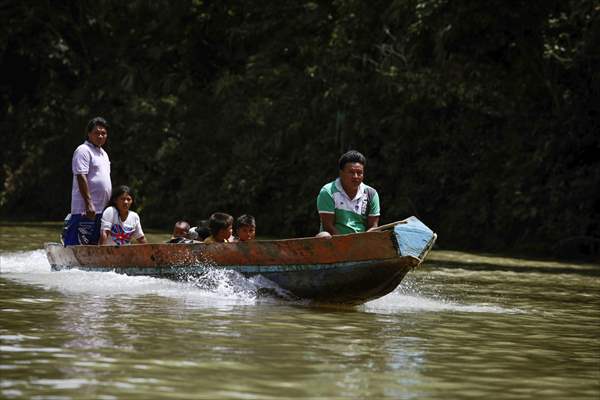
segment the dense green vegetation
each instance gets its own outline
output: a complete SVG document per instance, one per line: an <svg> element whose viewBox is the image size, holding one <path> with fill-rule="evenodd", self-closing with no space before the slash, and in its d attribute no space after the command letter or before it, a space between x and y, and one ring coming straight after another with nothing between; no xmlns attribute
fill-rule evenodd
<svg viewBox="0 0 600 400"><path fill-rule="evenodd" d="M2 159L0 204L2 218L61 219L69 210L71 178L70 163L73 150L83 140L85 122L98 114L112 122L107 149L112 160L113 184L128 183L138 191L137 205L145 226L170 228L176 219L196 221L215 211L255 214L261 233L284 236L313 234L319 225L314 200L321 186L336 176L338 154L352 147L362 151L369 159L366 182L380 190L384 223L415 214L440 234L439 244L444 247L538 252L557 255L598 254L600 235L600 62L600 7L592 0L505 1L431 0L294 2L121 1L100 0L75 2L41 1L4 3L1 43Z"/></svg>

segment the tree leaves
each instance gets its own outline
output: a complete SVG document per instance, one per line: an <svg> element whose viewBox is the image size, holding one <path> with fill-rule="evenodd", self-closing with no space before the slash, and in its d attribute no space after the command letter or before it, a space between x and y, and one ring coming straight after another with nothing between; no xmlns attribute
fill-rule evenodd
<svg viewBox="0 0 600 400"><path fill-rule="evenodd" d="M86 120L100 113L112 123L108 146L115 184L130 183L137 191L144 224L169 230L176 219L187 218L197 222L215 211L256 214L260 232L284 236L313 234L319 225L313 201L320 187L337 175L336 161L341 152L353 147L368 155L367 182L379 190L383 206L383 222L417 214L439 233L441 245L492 249L551 249L566 237L600 238L599 214L598 115L598 9L592 1L504 2L426 0L305 2L157 2L100 0L67 5L53 2L34 2L0 7L6 16L1 38L2 87L2 134L1 212L4 217L62 218L68 210L71 177L68 165L73 150L83 139Z"/></svg>

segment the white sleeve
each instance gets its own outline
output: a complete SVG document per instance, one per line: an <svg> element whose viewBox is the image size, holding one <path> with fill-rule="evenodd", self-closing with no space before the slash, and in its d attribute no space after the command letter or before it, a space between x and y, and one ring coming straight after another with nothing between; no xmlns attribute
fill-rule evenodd
<svg viewBox="0 0 600 400"><path fill-rule="evenodd" d="M116 210L115 208L111 206L112 207L107 207L104 211L101 218L101 231L107 230L111 230L114 219L115 212Z"/></svg>
<svg viewBox="0 0 600 400"><path fill-rule="evenodd" d="M87 146L81 145L75 151L73 155L72 162L72 173L75 175L87 175L89 171L89 167L91 158L91 154L86 147Z"/></svg>
<svg viewBox="0 0 600 400"><path fill-rule="evenodd" d="M143 237L144 235L141 224L141 220L138 214L136 212L136 220L134 233L132 236L133 239L137 239Z"/></svg>

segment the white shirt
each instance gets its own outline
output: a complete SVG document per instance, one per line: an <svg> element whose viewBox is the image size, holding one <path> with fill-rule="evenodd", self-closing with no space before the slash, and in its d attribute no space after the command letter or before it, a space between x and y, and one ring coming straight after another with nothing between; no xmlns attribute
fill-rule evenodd
<svg viewBox="0 0 600 400"><path fill-rule="evenodd" d="M71 214L85 214L85 202L79 190L76 175L87 175L88 186L93 205L97 214L101 212L108 203L111 195L112 186L110 176L110 161L106 152L101 148L94 145L88 141L77 147L73 155L72 162L72 170L73 176L71 206Z"/></svg>
<svg viewBox="0 0 600 400"><path fill-rule="evenodd" d="M129 244L133 239L137 239L144 236L141 225L140 219L138 214L130 210L125 221L121 220L117 208L110 206L103 212L101 220L101 231L110 230L110 239L114 245L122 245Z"/></svg>

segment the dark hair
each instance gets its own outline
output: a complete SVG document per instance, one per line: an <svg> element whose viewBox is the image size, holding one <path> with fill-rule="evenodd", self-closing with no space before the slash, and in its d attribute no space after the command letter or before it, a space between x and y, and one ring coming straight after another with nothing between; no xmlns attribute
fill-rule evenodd
<svg viewBox="0 0 600 400"><path fill-rule="evenodd" d="M342 155L339 160L339 168L340 170L344 169L345 165L348 163L359 163L363 165L363 167L366 166L366 158L359 152L355 150L350 150Z"/></svg>
<svg viewBox="0 0 600 400"><path fill-rule="evenodd" d="M215 236L219 231L233 224L233 217L227 213L216 212L211 215L208 222L211 235Z"/></svg>
<svg viewBox="0 0 600 400"><path fill-rule="evenodd" d="M243 226L256 226L255 222L255 218L253 216L246 214L244 214L236 219L234 226L234 234L237 234L238 229Z"/></svg>
<svg viewBox="0 0 600 400"><path fill-rule="evenodd" d="M107 207L111 207L112 206L116 208L116 201L119 197L125 193L129 194L131 196L132 200L132 204L134 203L135 197L132 191L129 186L123 185L121 185L114 188L113 188L111 196L109 203Z"/></svg>
<svg viewBox="0 0 600 400"><path fill-rule="evenodd" d="M109 125L108 123L104 118L100 117L95 117L90 120L87 125L86 130L86 134L88 134L93 130L96 125L100 125L102 126L108 130L109 129Z"/></svg>
<svg viewBox="0 0 600 400"><path fill-rule="evenodd" d="M190 224L186 221L182 220L176 222L174 228L174 233L179 229L186 231L189 231L190 227Z"/></svg>
<svg viewBox="0 0 600 400"><path fill-rule="evenodd" d="M198 238L199 240L203 240L210 236L211 234L209 227L209 223L208 220L201 220L195 228L196 233L198 234Z"/></svg>

